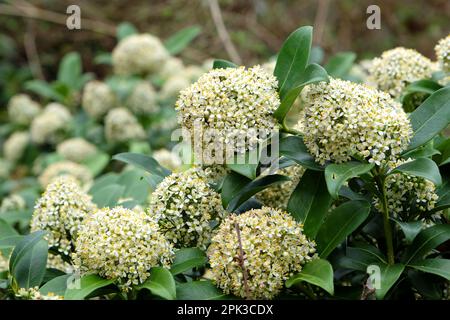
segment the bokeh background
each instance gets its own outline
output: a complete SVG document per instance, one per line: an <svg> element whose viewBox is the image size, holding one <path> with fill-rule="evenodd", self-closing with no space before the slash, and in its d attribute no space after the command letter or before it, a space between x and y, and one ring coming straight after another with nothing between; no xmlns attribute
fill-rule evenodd
<svg viewBox="0 0 450 320"><path fill-rule="evenodd" d="M109 72L108 66L99 62L102 52L110 52L116 43L116 27L123 22L130 22L141 32L149 32L165 40L180 29L195 25L200 27L201 33L179 56L187 63L199 63L210 57L233 60L218 33L217 21L208 0L172 0L168 1L154 0L125 0L121 1L101 0L96 1L88 0L79 1L73 0L2 0L0 4L0 102L3 106L11 95L20 91L23 83L30 78L53 79L58 67L58 62L64 54L73 50L81 53L85 70L93 71L100 78ZM248 65L264 62L275 54L288 34L301 25L315 25L314 44L323 48L325 58L339 51L355 51L359 59L368 58L378 55L384 50L397 46L414 48L434 60L433 47L437 40L445 36L450 31L450 0L385 1L363 0L354 1L346 0L218 0L219 8L225 27L242 63ZM65 24L67 6L75 4L81 7L82 30L68 30ZM381 7L381 30L368 30L366 26L366 9L371 3Z"/></svg>

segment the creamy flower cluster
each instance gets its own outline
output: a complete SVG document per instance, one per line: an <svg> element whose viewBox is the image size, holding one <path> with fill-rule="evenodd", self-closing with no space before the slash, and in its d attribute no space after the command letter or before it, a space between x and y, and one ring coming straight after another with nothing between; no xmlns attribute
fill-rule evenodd
<svg viewBox="0 0 450 320"><path fill-rule="evenodd" d="M26 202L24 198L21 195L17 194L11 194L3 199L0 206L0 213L4 213L8 212L24 210L26 207Z"/></svg>
<svg viewBox="0 0 450 320"><path fill-rule="evenodd" d="M133 89L129 96L126 100L125 105L135 114L150 114L155 113L159 111L159 106L157 100L157 96L155 90L151 84L147 81L140 81Z"/></svg>
<svg viewBox="0 0 450 320"><path fill-rule="evenodd" d="M92 214L96 207L92 202L90 196L83 192L75 179L68 176L63 176L56 179L48 186L43 194L36 203L31 222L31 231L44 230L49 232L46 238L49 243L49 247L53 247L65 255L69 255L73 248L75 238L81 223L84 218Z"/></svg>
<svg viewBox="0 0 450 320"><path fill-rule="evenodd" d="M408 84L421 79L430 78L433 72L433 62L419 53L415 50L411 49L406 49L402 47L398 47L384 52L380 57L374 59L369 69L370 75L368 81L371 83L375 84L377 89L387 92L393 97L397 98L401 96L403 90Z"/></svg>
<svg viewBox="0 0 450 320"><path fill-rule="evenodd" d="M79 137L75 138L68 139L57 145L56 151L60 155L67 160L79 163L93 156L97 151L97 147L84 139Z"/></svg>
<svg viewBox="0 0 450 320"><path fill-rule="evenodd" d="M321 165L328 161L339 163L347 161L355 155L365 158L370 162L378 165L394 158L408 146L412 133L412 129L407 116L399 103L395 101L387 94L365 86L346 81L331 78L329 83L320 83L309 87L305 106L304 141L309 151Z"/></svg>
<svg viewBox="0 0 450 320"><path fill-rule="evenodd" d="M115 280L122 290L127 291L134 285L138 285L144 282L150 275L150 268L160 266L169 267L174 255L172 246L158 230L158 226L150 216L143 212L134 211L120 207L111 208L104 208L87 217L80 228L76 242L76 251L74 255L74 265L83 273L96 273L103 277Z"/></svg>
<svg viewBox="0 0 450 320"><path fill-rule="evenodd" d="M448 36L440 40L436 46L435 45L435 50L438 62L442 70L448 73L450 72L450 33Z"/></svg>
<svg viewBox="0 0 450 320"><path fill-rule="evenodd" d="M63 176L70 176L74 178L83 186L87 186L93 181L93 176L90 170L86 167L80 164L74 162L68 161L61 161L54 163L50 164L42 173L38 178L39 181L42 187L45 187L51 183L56 177Z"/></svg>
<svg viewBox="0 0 450 320"><path fill-rule="evenodd" d="M212 242L208 249L208 253L214 282L226 293L231 293L239 297L254 299L270 299L275 297L281 290L286 279L302 269L302 265L313 259L315 251L315 243L307 239L303 233L302 225L295 221L290 215L283 211L267 207L248 211L240 215L231 215L220 225L218 233L213 237ZM247 274L247 281L248 293L244 280L244 267ZM239 240L236 225L239 229L241 242ZM242 245L243 256L239 253ZM243 268L241 263L243 257Z"/></svg>
<svg viewBox="0 0 450 320"><path fill-rule="evenodd" d="M403 215L407 216L415 206L420 211L428 211L434 208L439 197L436 193L435 186L432 182L424 178L412 176L401 173L395 173L387 177L385 182L386 188L386 194L389 212L392 212L397 215ZM391 169L412 160L400 160L390 164ZM375 201L375 205L380 212L382 209L380 201L376 197Z"/></svg>
<svg viewBox="0 0 450 320"><path fill-rule="evenodd" d="M94 80L87 83L84 88L82 98L82 106L86 113L93 118L98 119L104 116L109 110L114 108L117 104L116 97L114 93L107 84L96 80Z"/></svg>
<svg viewBox="0 0 450 320"><path fill-rule="evenodd" d="M218 223L225 217L225 212L222 206L220 195L209 186L201 170L193 168L184 172L178 173L174 173L164 179L152 194L149 214L154 215L162 233L177 247L198 247L205 248L209 241L213 232L213 223Z"/></svg>
<svg viewBox="0 0 450 320"><path fill-rule="evenodd" d="M113 143L123 143L127 142L131 140L135 140L144 139L146 135L143 128L136 118L128 109L124 108L116 108L109 111L105 119L105 136L108 142Z"/></svg>
<svg viewBox="0 0 450 320"><path fill-rule="evenodd" d="M135 35L131 35L120 41L118 45L114 49L112 53L112 60L115 73L120 75L141 74L149 74L160 70L165 60L170 56L161 41L156 37L149 34L137 34Z"/></svg>
<svg viewBox="0 0 450 320"><path fill-rule="evenodd" d="M24 125L29 125L32 121L41 111L41 106L36 102L32 100L28 95L24 94L20 94L12 97L8 104L8 110L9 120L13 123Z"/></svg>
<svg viewBox="0 0 450 320"><path fill-rule="evenodd" d="M68 130L72 117L68 109L64 105L57 103L50 103L45 107L44 111L35 118L34 119L31 124L30 133L32 141L37 144L55 144L62 140L65 133Z"/></svg>
<svg viewBox="0 0 450 320"><path fill-rule="evenodd" d="M16 162L22 158L28 145L29 145L30 139L29 133L24 131L19 131L12 133L10 137L4 142L3 147L3 151L4 157L8 160L12 162Z"/></svg>
<svg viewBox="0 0 450 320"><path fill-rule="evenodd" d="M273 114L280 104L280 100L277 91L277 79L268 73L258 66L247 69L243 67L238 68L214 69L201 76L199 80L181 92L175 108L179 111L179 124L191 131L192 137L197 124L204 130L211 130L211 138L224 148L229 147L232 151L243 152L252 148L260 141L259 130L264 130L269 132L275 128L276 122ZM203 143L207 146L210 142L203 139Z"/></svg>
<svg viewBox="0 0 450 320"><path fill-rule="evenodd" d="M286 210L289 199L300 180L305 171L305 169L301 166L296 164L296 165L291 166L277 170L276 174L284 175L290 178L292 180L273 185L267 188L256 194L255 198L261 202L265 206Z"/></svg>
<svg viewBox="0 0 450 320"><path fill-rule="evenodd" d="M16 292L15 297L19 299L26 300L62 300L65 298L64 297L57 295L53 294L55 293L50 292L46 295L41 294L38 287L33 287L35 288L21 288Z"/></svg>

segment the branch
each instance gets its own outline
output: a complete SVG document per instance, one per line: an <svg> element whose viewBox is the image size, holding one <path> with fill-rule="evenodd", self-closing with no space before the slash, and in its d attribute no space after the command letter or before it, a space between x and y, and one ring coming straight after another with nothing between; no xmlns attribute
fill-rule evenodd
<svg viewBox="0 0 450 320"><path fill-rule="evenodd" d="M238 239L239 247L239 263L243 273L244 288L246 293L246 298L250 300L250 291L248 285L248 276L247 271L245 267L244 252L243 250L239 226L237 222L235 222L235 227Z"/></svg>
<svg viewBox="0 0 450 320"><path fill-rule="evenodd" d="M36 45L36 39L34 29L35 31L34 21L27 21L27 31L24 36L24 45L25 51L30 69L33 74L34 78L38 79L45 80L40 61Z"/></svg>
<svg viewBox="0 0 450 320"><path fill-rule="evenodd" d="M320 45L322 41L323 35L328 13L329 5L329 0L318 0L318 5L317 12L315 17L314 26L315 43L316 45Z"/></svg>

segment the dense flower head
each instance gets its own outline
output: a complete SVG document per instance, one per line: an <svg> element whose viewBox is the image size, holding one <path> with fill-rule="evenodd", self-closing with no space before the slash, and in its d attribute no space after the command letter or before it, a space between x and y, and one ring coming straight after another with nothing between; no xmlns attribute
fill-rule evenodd
<svg viewBox="0 0 450 320"><path fill-rule="evenodd" d="M289 214L283 211L267 207L260 209L254 209L239 215L231 215L222 222L208 249L213 281L226 293L231 293L239 297L254 299L270 299L276 296L282 288L285 280L302 269L303 265L314 258L315 243L307 239L303 233L302 225L294 220ZM244 279L244 271L247 275L246 286ZM241 247L243 252L241 256Z"/></svg>
<svg viewBox="0 0 450 320"><path fill-rule="evenodd" d="M160 266L169 267L173 258L173 249L171 245L158 230L158 226L152 218L144 212L134 211L120 207L104 208L87 217L80 228L76 242L76 251L73 257L76 268L83 273L95 273L108 279L114 279L123 291L128 291L132 286L142 284L150 275L150 268Z"/></svg>
<svg viewBox="0 0 450 320"><path fill-rule="evenodd" d="M116 106L117 102L116 96L107 84L96 80L94 80L87 83L84 88L82 98L82 106L85 112L90 116L96 119L103 117L108 111Z"/></svg>
<svg viewBox="0 0 450 320"><path fill-rule="evenodd" d="M56 149L58 154L67 160L79 163L91 157L96 154L97 150L96 146L85 140L84 138L76 137L77 138L72 138L64 141L58 145Z"/></svg>
<svg viewBox="0 0 450 320"><path fill-rule="evenodd" d="M66 132L68 130L72 117L68 109L64 105L57 103L50 103L45 107L44 111L35 118L34 119L31 124L30 133L32 141L38 144L55 144L62 140L63 136Z"/></svg>
<svg viewBox="0 0 450 320"><path fill-rule="evenodd" d="M401 96L403 90L408 84L421 79L430 78L433 72L433 64L429 59L412 49L406 49L402 47L398 47L384 52L380 57L374 59L370 67L370 75L368 81L376 86L377 89L387 92L393 97L397 98Z"/></svg>
<svg viewBox="0 0 450 320"><path fill-rule="evenodd" d="M86 167L80 164L74 162L68 161L62 161L50 164L41 174L38 179L42 187L46 187L48 185L56 178L60 176L70 176L75 179L83 186L87 186L93 181L93 176L90 170Z"/></svg>
<svg viewBox="0 0 450 320"><path fill-rule="evenodd" d="M36 102L32 100L28 95L24 94L20 94L13 96L10 100L8 104L8 109L9 121L16 124L25 125L29 125L32 121L41 111L41 106Z"/></svg>
<svg viewBox="0 0 450 320"><path fill-rule="evenodd" d="M10 137L4 142L3 147L3 151L4 157L8 160L12 162L16 162L22 158L28 145L30 141L30 136L28 132L22 131L19 131L12 133Z"/></svg>
<svg viewBox="0 0 450 320"><path fill-rule="evenodd" d="M121 75L142 74L150 74L159 71L169 57L168 53L161 41L156 37L149 34L138 34L134 35L131 35L120 41L118 45L114 49L112 53L112 60L114 68L114 72Z"/></svg>
<svg viewBox="0 0 450 320"><path fill-rule="evenodd" d="M154 151L152 156L159 164L168 169L172 171L179 169L182 164L182 161L178 155L166 149L160 149L155 151Z"/></svg>
<svg viewBox="0 0 450 320"><path fill-rule="evenodd" d="M170 77L167 81L166 80L161 90L160 94L163 99L177 98L181 90L182 90L188 87L191 83L190 79L185 76L186 75L181 74Z"/></svg>
<svg viewBox="0 0 450 320"><path fill-rule="evenodd" d="M150 83L146 81L140 81L134 88L126 100L125 104L133 113L138 114L149 114L158 112L159 106L157 102L157 98L156 93L154 89Z"/></svg>
<svg viewBox="0 0 450 320"><path fill-rule="evenodd" d="M435 185L430 181L424 178L409 175L402 173L394 173L386 178L385 184L386 188L386 194L389 212L392 212L396 215L408 216L412 210L424 211L428 211L434 208L439 197L436 193ZM412 159L406 160L399 160L388 164L391 168L391 169L408 162ZM376 198L375 201L375 205L380 211L382 210L380 201Z"/></svg>
<svg viewBox="0 0 450 320"><path fill-rule="evenodd" d="M243 67L237 68L215 69L204 74L193 84L181 92L175 108L179 111L179 122L182 126L190 131L192 136L198 125L204 130L211 130L211 137L224 148L229 148L233 151L244 152L255 147L262 138L259 131L265 131L268 135L276 126L276 120L272 115L281 103L277 91L277 81L275 77L265 71L259 65L248 69ZM202 142L210 145L209 141Z"/></svg>
<svg viewBox="0 0 450 320"><path fill-rule="evenodd" d="M60 296L50 292L45 295L40 292L38 287L33 287L35 288L19 288L17 292L15 294L16 299L25 300L62 300L65 298L62 296Z"/></svg>
<svg viewBox="0 0 450 320"><path fill-rule="evenodd" d="M177 247L200 247L204 248L210 240L213 230L213 223L219 223L226 214L222 206L220 195L208 184L202 171L196 168L193 168L180 173L174 173L164 179L158 186L151 196L151 201L149 213L154 216L159 225L161 231L166 237L170 241Z"/></svg>
<svg viewBox="0 0 450 320"><path fill-rule="evenodd" d="M73 250L74 242L81 223L83 219L92 214L96 207L91 201L91 197L82 191L78 183L74 178L67 176L63 176L56 179L48 186L43 194L36 203L31 222L31 231L44 230L49 232L46 237L50 247L54 247L60 252L67 255Z"/></svg>
<svg viewBox="0 0 450 320"><path fill-rule="evenodd" d="M442 70L448 73L450 73L450 33L448 36L440 40L439 41L437 45L435 46L435 50L438 62Z"/></svg>
<svg viewBox="0 0 450 320"><path fill-rule="evenodd" d="M304 141L309 151L321 165L328 161L340 163L350 160L352 156L358 156L366 159L371 163L381 164L392 159L407 148L412 134L412 129L408 118L399 103L395 101L386 93L352 82L334 79L330 79L330 83L321 83L309 86L305 103Z"/></svg>
<svg viewBox="0 0 450 320"><path fill-rule="evenodd" d="M160 71L159 72L159 76L162 80L166 81L168 79L172 77L180 74L184 69L185 68L182 60L178 58L174 57L170 57L166 60L165 60Z"/></svg>
<svg viewBox="0 0 450 320"><path fill-rule="evenodd" d="M2 199L2 201L0 207L0 213L4 213L23 210L25 209L27 205L25 200L20 194L14 193Z"/></svg>
<svg viewBox="0 0 450 320"><path fill-rule="evenodd" d="M145 132L142 126L135 117L128 109L124 108L116 108L109 111L105 119L105 136L108 142L113 143L123 143L127 142L131 140L139 140L145 138Z"/></svg>
<svg viewBox="0 0 450 320"><path fill-rule="evenodd" d="M291 166L277 170L276 174L284 175L290 178L292 180L273 185L267 188L256 194L256 199L260 201L264 206L286 210L289 199L300 180L305 170L302 166L296 164L296 165Z"/></svg>

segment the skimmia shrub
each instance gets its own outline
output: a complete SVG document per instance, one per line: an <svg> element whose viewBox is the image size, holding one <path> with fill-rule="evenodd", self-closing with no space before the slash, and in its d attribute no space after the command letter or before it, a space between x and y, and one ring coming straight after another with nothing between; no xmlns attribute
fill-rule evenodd
<svg viewBox="0 0 450 320"><path fill-rule="evenodd" d="M450 276L450 185L447 170L450 163L450 140L447 129L450 122L449 49L448 36L435 44L436 61L431 61L413 49L399 48L388 50L375 59L356 62L355 53L338 53L320 67L321 60L311 48L313 28L301 26L286 39L275 59L256 66L239 66L224 60L207 61L202 65L186 65L175 55L200 32L196 27L185 28L164 42L149 34L138 34L129 24L118 27L118 46L103 60L110 64L112 74L101 81L82 71L79 55L70 53L61 61L57 79L50 84L35 80L27 84L29 90L41 96L44 107L23 93L16 96L7 104L11 125L0 132L3 138L0 177L12 180L2 185L0 216L0 297L8 299L215 299L448 299Z"/></svg>

